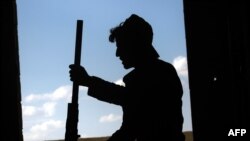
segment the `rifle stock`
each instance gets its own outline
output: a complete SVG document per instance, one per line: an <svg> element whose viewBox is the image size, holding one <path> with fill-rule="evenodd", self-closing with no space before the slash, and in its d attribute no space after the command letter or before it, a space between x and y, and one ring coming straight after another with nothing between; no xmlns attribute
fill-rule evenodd
<svg viewBox="0 0 250 141"><path fill-rule="evenodd" d="M67 119L66 124L65 141L77 141L80 136L79 134L78 136L78 127L77 129L78 122L79 108L78 110L79 104L78 106L78 101L79 85L74 82L73 83L72 95L72 99L71 103L68 103ZM81 54L82 37L83 21L81 20L77 20L76 36L75 53L74 64L80 66Z"/></svg>

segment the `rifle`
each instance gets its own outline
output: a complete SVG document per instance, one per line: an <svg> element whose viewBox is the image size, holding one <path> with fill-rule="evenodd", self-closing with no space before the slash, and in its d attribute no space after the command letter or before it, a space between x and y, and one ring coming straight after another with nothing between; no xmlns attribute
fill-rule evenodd
<svg viewBox="0 0 250 141"><path fill-rule="evenodd" d="M68 103L68 107L67 116L66 126L65 141L77 141L80 136L79 134L78 136L78 131L77 127L79 110L78 107L78 100L79 86L77 83L73 82L72 98L72 102L70 103ZM80 66L81 54L82 35L83 23L83 21L81 20L77 20L76 36L75 53L74 64Z"/></svg>

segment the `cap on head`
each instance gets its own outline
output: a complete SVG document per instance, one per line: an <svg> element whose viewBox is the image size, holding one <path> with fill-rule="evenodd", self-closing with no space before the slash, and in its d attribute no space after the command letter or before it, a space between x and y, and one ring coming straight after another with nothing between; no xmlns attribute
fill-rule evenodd
<svg viewBox="0 0 250 141"><path fill-rule="evenodd" d="M153 33L152 28L150 25L150 24L140 17L137 15L133 14L118 26L114 28L111 29L111 34L109 38L110 41L113 42L118 38L126 38L129 40L136 40L137 42L148 43L146 44L151 44L153 39Z"/></svg>
<svg viewBox="0 0 250 141"><path fill-rule="evenodd" d="M131 37L129 38L133 38L139 42L147 44L152 44L153 37L153 33L151 25L142 18L134 14L132 14L128 19L127 18L123 24L124 33L125 32Z"/></svg>
<svg viewBox="0 0 250 141"><path fill-rule="evenodd" d="M116 41L117 40L122 40L126 42L131 42L136 45L136 49L135 47L134 50L143 50L143 52L151 54L152 57L152 55L155 57L159 57L158 53L155 50L152 45L153 37L153 31L151 25L146 21L142 18L135 14L133 14L118 26L114 28L113 27L110 31L109 41L112 42Z"/></svg>

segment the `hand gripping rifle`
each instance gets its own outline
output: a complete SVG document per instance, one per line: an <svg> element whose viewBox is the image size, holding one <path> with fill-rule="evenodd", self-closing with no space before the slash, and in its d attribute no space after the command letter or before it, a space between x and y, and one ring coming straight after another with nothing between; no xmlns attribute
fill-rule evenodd
<svg viewBox="0 0 250 141"><path fill-rule="evenodd" d="M78 105L78 98L79 86L77 83L73 82L72 98L72 102L70 103L68 103L68 107L67 116L66 126L65 141L77 141L80 136L79 134L78 136L78 131L77 127L78 121L78 116L79 112ZM75 49L75 53L74 64L80 66L81 54L82 35L83 23L83 21L81 20L77 20L76 39Z"/></svg>

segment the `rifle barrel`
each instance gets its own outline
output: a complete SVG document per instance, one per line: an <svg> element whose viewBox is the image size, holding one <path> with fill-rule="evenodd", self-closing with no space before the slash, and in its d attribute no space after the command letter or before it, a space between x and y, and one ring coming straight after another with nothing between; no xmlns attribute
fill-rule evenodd
<svg viewBox="0 0 250 141"><path fill-rule="evenodd" d="M79 138L77 126L78 122L78 116L79 112L78 105L78 100L79 86L77 83L73 82L72 95L72 99L71 103L68 103L68 109L66 125L65 141L77 141L78 137ZM81 20L77 20L76 37L75 49L75 53L74 64L80 66L81 56L82 37L83 21Z"/></svg>

